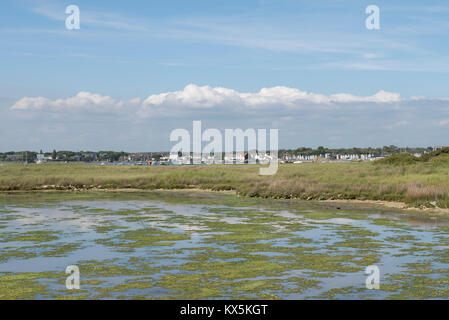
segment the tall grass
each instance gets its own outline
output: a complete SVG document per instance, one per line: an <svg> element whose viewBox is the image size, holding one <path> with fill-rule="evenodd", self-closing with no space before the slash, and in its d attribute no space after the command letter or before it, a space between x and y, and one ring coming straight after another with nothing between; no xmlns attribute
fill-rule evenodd
<svg viewBox="0 0 449 320"><path fill-rule="evenodd" d="M143 189L176 189L195 188L217 190L235 190L238 194L255 197L313 199L363 199L401 201L413 204L436 205L444 207L449 206L449 161L428 161L404 165L391 164L357 163L309 163L280 165L277 174L270 176L259 176L259 165L215 165L193 166L105 166L74 164L9 165L0 167L0 191L53 189L70 190L95 188L102 189L132 188Z"/></svg>

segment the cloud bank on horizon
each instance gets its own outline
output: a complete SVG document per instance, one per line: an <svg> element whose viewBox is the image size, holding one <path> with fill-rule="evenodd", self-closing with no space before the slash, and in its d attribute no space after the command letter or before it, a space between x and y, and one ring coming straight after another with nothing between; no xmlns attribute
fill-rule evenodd
<svg viewBox="0 0 449 320"><path fill-rule="evenodd" d="M111 149L126 149L132 151L157 150L168 150L170 146L168 138L171 130L182 127L191 130L192 120L202 120L205 127L222 129L229 128L278 128L280 132L280 148L292 148L304 145L309 146L325 145L330 147L377 146L392 144L414 146L427 146L435 144L444 144L449 126L449 98L403 97L399 94L382 90L372 95L362 96L346 93L324 94L307 92L296 88L277 86L261 89L257 92L242 92L227 88L189 84L181 90L152 94L145 98L122 99L89 92L80 92L73 97L54 99L43 97L25 97L10 104L8 114L14 122L25 121L35 128L36 136L27 137L25 129L22 140L35 139L36 143L47 141L62 148L69 148L73 145L94 149L104 149L106 145Z"/></svg>
<svg viewBox="0 0 449 320"><path fill-rule="evenodd" d="M359 96L347 93L340 93L328 95L306 92L299 89L282 86L263 88L258 93L242 93L235 90L221 87L201 86L194 84L189 84L182 90L150 95L145 99L136 98L123 100L88 92L79 92L76 96L63 99L52 100L44 97L25 97L15 102L9 109L16 111L74 112L79 112L83 111L117 113L134 111L140 117L145 118L151 116L154 111L156 116L164 116L164 111L167 112L166 116L175 115L174 111L179 111L191 109L198 109L231 108L235 111L244 110L242 107L258 110L273 107L277 108L282 107L294 109L301 109L307 107L318 109L335 107L341 104L356 103L371 103L386 104L397 103L401 101L400 94L388 92L382 90L371 96ZM421 98L411 98L416 100Z"/></svg>

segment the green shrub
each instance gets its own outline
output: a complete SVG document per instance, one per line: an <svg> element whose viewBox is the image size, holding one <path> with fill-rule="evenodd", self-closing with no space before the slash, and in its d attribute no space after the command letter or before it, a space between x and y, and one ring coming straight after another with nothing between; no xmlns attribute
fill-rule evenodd
<svg viewBox="0 0 449 320"><path fill-rule="evenodd" d="M378 164L399 165L415 164L416 163L421 161L421 159L409 154L405 153L400 153L402 154L398 154L392 155L387 157L376 161L375 163Z"/></svg>

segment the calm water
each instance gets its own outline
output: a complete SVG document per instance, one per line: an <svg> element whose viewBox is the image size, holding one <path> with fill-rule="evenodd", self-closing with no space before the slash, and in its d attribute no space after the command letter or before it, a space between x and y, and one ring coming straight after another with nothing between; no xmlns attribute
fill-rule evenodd
<svg viewBox="0 0 449 320"><path fill-rule="evenodd" d="M449 230L447 220L440 217L417 218L408 214L372 209L341 208L307 203L247 200L236 197L215 195L212 201L182 193L167 193L162 201L154 196L147 200L128 199L43 201L5 201L0 204L0 283L6 283L6 289L0 289L0 298L99 298L104 299L161 298L270 298L291 299L327 298L347 299L424 298L449 299ZM80 268L80 290L68 290L65 285L66 277L65 270L71 264ZM378 266L380 273L380 289L367 290L365 268L371 265Z"/></svg>

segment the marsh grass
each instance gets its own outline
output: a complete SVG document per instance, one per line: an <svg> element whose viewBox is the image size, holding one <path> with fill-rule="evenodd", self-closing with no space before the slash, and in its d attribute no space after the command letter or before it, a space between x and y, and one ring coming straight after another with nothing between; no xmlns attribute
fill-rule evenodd
<svg viewBox="0 0 449 320"><path fill-rule="evenodd" d="M449 161L434 160L437 158L424 162L418 162L404 165L367 163L312 163L280 165L277 174L272 176L259 176L259 165L214 165L192 166L102 166L79 164L8 165L0 167L0 191L63 190L108 189L140 189L144 190L165 189L187 189L194 188L220 191L227 190L235 190L239 195L268 198L316 200L347 199L401 201L414 205L435 206L447 208L449 204Z"/></svg>

